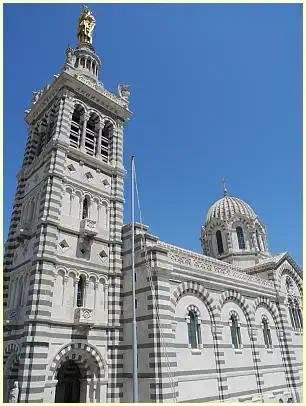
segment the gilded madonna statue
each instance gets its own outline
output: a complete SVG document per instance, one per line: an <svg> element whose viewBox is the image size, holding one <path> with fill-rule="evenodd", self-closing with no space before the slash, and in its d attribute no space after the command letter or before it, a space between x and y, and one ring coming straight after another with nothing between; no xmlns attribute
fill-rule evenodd
<svg viewBox="0 0 306 406"><path fill-rule="evenodd" d="M79 41L79 43L87 43L91 44L92 42L92 35L95 25L95 19L93 15L91 13L87 6L83 6L83 10L81 16L79 17L78 24L78 32L77 36Z"/></svg>

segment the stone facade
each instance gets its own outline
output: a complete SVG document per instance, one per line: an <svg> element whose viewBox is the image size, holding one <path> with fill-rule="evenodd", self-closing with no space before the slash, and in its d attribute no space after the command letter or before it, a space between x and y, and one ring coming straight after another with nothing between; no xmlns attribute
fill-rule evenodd
<svg viewBox="0 0 306 406"><path fill-rule="evenodd" d="M132 402L132 332L131 225L123 225L124 186L123 149L124 124L132 115L128 107L129 87L120 84L118 96L108 92L97 78L102 64L92 45L81 43L76 49L68 48L66 62L60 74L55 76L53 83L34 95L32 107L25 112L29 131L23 162L20 170L4 263L4 400L12 402ZM137 224L135 241L139 398L141 402L235 401L272 402L302 401L302 272L287 252L273 257L268 251L265 227L247 204L226 196L210 210L202 234L202 244L207 255L200 255L165 243L148 233L148 227ZM242 249L237 242L237 226L241 226L247 246ZM216 233L219 229L223 243L223 253L218 252ZM260 233L261 250L252 235L257 229ZM230 209L229 199L238 210Z"/></svg>
<svg viewBox="0 0 306 406"><path fill-rule="evenodd" d="M140 401L228 401L277 402L291 398L295 401L301 401L302 391L302 330L291 325L288 307L288 297L296 297L301 305L302 283L300 271L288 253L272 258L259 266L243 270L219 260L185 250L162 242L148 233L148 227L136 226L136 234L137 313L139 355ZM129 332L124 340L130 351L131 323L131 265L130 260L131 228L128 224L123 229L123 260L124 284L123 318L129 322ZM197 311L201 339L196 348L192 348L188 339L189 310ZM237 348L233 348L230 324L230 316L233 311L238 317L242 344ZM264 340L262 318L267 318L273 345L267 346ZM156 319L156 310L152 300L152 286L148 281L151 272L159 314L159 325ZM126 378L125 402L131 401L131 372ZM288 279L293 289L288 294L287 287ZM131 357L125 368L131 370ZM148 265L143 263L147 255Z"/></svg>

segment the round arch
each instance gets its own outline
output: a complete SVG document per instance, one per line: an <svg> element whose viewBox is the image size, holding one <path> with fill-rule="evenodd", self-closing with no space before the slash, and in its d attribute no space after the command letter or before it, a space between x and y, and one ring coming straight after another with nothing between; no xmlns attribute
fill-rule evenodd
<svg viewBox="0 0 306 406"><path fill-rule="evenodd" d="M73 99L73 112L77 106L77 105L81 106L84 110L84 111L86 114L88 110L87 107L81 100L77 99Z"/></svg>
<svg viewBox="0 0 306 406"><path fill-rule="evenodd" d="M20 351L21 353L20 346L16 343L11 343L4 349L3 366L3 377L4 389L3 398L4 402L9 402L10 394L14 385L18 380L19 363L20 357ZM17 403L18 390L15 394L15 400Z"/></svg>
<svg viewBox="0 0 306 406"><path fill-rule="evenodd" d="M302 298L303 293L303 289L301 281L294 271L285 263L284 263L279 270L278 275L277 281L279 289L281 288L281 277L282 279L283 275L287 275L290 276L293 281L294 281L298 288L299 292Z"/></svg>
<svg viewBox="0 0 306 406"><path fill-rule="evenodd" d="M104 116L103 114L102 119L105 124L108 122L112 124L113 126L114 131L118 130L117 129L117 124L113 119L108 116Z"/></svg>
<svg viewBox="0 0 306 406"><path fill-rule="evenodd" d="M87 378L92 378L107 379L107 368L106 364L98 350L89 344L85 343L70 343L72 344L65 345L56 355L53 359L47 372L47 378L50 380L54 380L57 372L60 368L67 360L71 360L75 362L80 365L85 373Z"/></svg>
<svg viewBox="0 0 306 406"><path fill-rule="evenodd" d="M234 290L228 290L224 292L223 293L220 298L217 306L217 310L219 315L221 314L221 311L224 304L229 301L232 301L238 304L238 305L243 311L246 317L246 318L250 325L254 323L254 313L250 307L247 303L245 298L238 292Z"/></svg>
<svg viewBox="0 0 306 406"><path fill-rule="evenodd" d="M267 309L271 315L274 321L276 327L279 328L280 324L280 322L279 313L275 304L271 302L272 301L268 298L264 297L259 297L254 301L253 308L253 312L255 316L255 313L259 307L263 307Z"/></svg>
<svg viewBox="0 0 306 406"><path fill-rule="evenodd" d="M215 306L213 306L213 300L210 296L209 292L205 289L203 285L193 281L184 282L179 285L172 293L170 300L171 305L173 314L175 313L175 309L178 302L183 296L190 294L197 296L206 306L207 308L212 322L214 322L216 317L215 310Z"/></svg>

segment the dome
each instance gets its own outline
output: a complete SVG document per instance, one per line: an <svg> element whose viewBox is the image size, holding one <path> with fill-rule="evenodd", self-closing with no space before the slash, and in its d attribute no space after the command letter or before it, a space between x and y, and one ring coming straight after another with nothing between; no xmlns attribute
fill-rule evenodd
<svg viewBox="0 0 306 406"><path fill-rule="evenodd" d="M229 219L236 214L241 214L251 219L256 217L254 210L245 202L237 198L226 196L214 203L208 211L206 219L206 225L214 219L224 220L225 221Z"/></svg>

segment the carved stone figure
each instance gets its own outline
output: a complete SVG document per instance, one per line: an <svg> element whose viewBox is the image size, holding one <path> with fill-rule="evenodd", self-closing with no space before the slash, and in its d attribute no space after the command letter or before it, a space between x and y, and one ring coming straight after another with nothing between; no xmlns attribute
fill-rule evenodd
<svg viewBox="0 0 306 406"><path fill-rule="evenodd" d="M130 85L120 85L119 84L118 89L119 96L127 101L128 101L130 94Z"/></svg>
<svg viewBox="0 0 306 406"><path fill-rule="evenodd" d="M66 63L70 63L72 62L73 50L68 44L68 46L66 50Z"/></svg>
<svg viewBox="0 0 306 406"><path fill-rule="evenodd" d="M9 400L8 398L9 403L17 403L18 401L18 388L16 380L15 382L14 382L9 394Z"/></svg>
<svg viewBox="0 0 306 406"><path fill-rule="evenodd" d="M87 6L83 6L83 10L78 22L78 32L77 36L80 43L87 43L91 44L92 42L92 36L93 30L95 26L95 19L94 17L91 13Z"/></svg>
<svg viewBox="0 0 306 406"><path fill-rule="evenodd" d="M33 104L37 103L38 99L39 99L43 92L44 91L39 90L41 91L38 91L32 92L33 96L32 98L32 102Z"/></svg>

